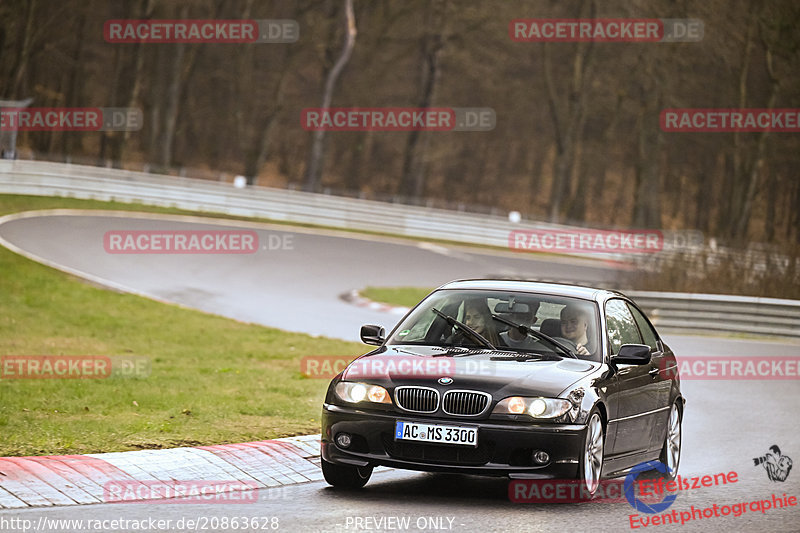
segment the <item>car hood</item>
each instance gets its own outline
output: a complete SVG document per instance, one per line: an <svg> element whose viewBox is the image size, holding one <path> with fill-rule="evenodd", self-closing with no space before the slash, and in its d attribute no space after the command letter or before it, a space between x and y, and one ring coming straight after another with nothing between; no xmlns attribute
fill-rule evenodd
<svg viewBox="0 0 800 533"><path fill-rule="evenodd" d="M405 385L412 385L432 387L442 391L456 389L478 390L490 393L496 398L517 395L556 397L577 382L590 377L604 365L596 362L572 359L553 360L499 361L491 358L513 357L513 352L482 352L460 357L440 356L446 351L440 347L392 345L358 358L345 369L342 375L342 380L367 382L390 388ZM450 382L446 379L442 382L439 378L451 378Z"/></svg>

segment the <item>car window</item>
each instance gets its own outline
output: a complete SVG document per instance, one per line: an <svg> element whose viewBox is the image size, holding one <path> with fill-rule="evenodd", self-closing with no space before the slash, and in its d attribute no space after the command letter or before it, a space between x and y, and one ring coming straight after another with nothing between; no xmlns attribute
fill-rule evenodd
<svg viewBox="0 0 800 533"><path fill-rule="evenodd" d="M643 339L643 343L650 346L651 350L658 350L657 335L644 316L635 306L627 305L632 314L638 327Z"/></svg>
<svg viewBox="0 0 800 533"><path fill-rule="evenodd" d="M432 307L472 327L498 348L510 348L521 351L554 352L553 345L536 341L534 337L518 339L509 334L509 326L492 316L504 318L518 324L532 326L535 331L541 329L544 320L551 319L555 330L548 330L548 334L558 337L575 332L578 341L590 352L582 357L599 360L601 352L598 334L598 309L592 302L562 296L508 291L473 290L454 290L440 289L430 295L398 325L388 340L388 344L408 344L449 346L455 343L460 346L470 347L478 344L473 339L457 330L433 312ZM561 328L561 317L566 308L576 315L575 321L577 325L565 331ZM580 338L580 320L585 321L585 338ZM467 315L466 302L471 302L472 320Z"/></svg>
<svg viewBox="0 0 800 533"><path fill-rule="evenodd" d="M642 339L635 321L624 300L615 299L606 302L606 326L612 354L617 354L621 346L625 344L642 344Z"/></svg>

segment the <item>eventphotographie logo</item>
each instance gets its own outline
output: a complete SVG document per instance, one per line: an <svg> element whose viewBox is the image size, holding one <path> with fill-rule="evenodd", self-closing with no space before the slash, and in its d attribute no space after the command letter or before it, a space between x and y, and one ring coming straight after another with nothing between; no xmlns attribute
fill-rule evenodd
<svg viewBox="0 0 800 533"><path fill-rule="evenodd" d="M673 504L677 497L676 493L665 494L662 500L657 502L646 501L636 494L635 487L638 478L641 474L655 470L668 476L671 472L665 464L660 461L648 461L635 466L626 477L624 483L624 489L625 498L632 507L638 511L653 514L659 513L667 509Z"/></svg>
<svg viewBox="0 0 800 533"><path fill-rule="evenodd" d="M753 459L755 466L763 466L767 473L768 478L774 482L784 482L787 478L792 467L792 460L787 456L781 454L780 448L776 445L772 445L767 453L764 455Z"/></svg>

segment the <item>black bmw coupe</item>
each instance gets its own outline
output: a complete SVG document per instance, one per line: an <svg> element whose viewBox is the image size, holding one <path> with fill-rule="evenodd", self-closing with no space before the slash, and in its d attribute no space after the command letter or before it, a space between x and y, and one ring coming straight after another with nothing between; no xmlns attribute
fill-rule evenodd
<svg viewBox="0 0 800 533"><path fill-rule="evenodd" d="M681 393L675 357L642 311L629 299L619 292L568 285L521 281L467 280L450 282L431 293L404 317L387 337L382 326L362 326L361 340L379 347L355 360L330 382L323 407L321 435L322 471L327 482L335 487L359 488L366 484L377 465L414 470L504 476L514 479L578 479L587 494L594 494L602 478L619 477L641 462L659 460L667 467L667 478L677 475L681 450L681 424L685 401Z"/></svg>

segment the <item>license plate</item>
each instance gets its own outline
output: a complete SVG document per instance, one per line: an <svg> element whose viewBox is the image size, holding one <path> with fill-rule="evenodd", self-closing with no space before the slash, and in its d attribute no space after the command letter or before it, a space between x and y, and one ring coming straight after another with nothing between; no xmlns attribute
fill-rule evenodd
<svg viewBox="0 0 800 533"><path fill-rule="evenodd" d="M407 440L469 446L477 447L477 428L473 427L453 426L400 421L396 421L395 440Z"/></svg>

